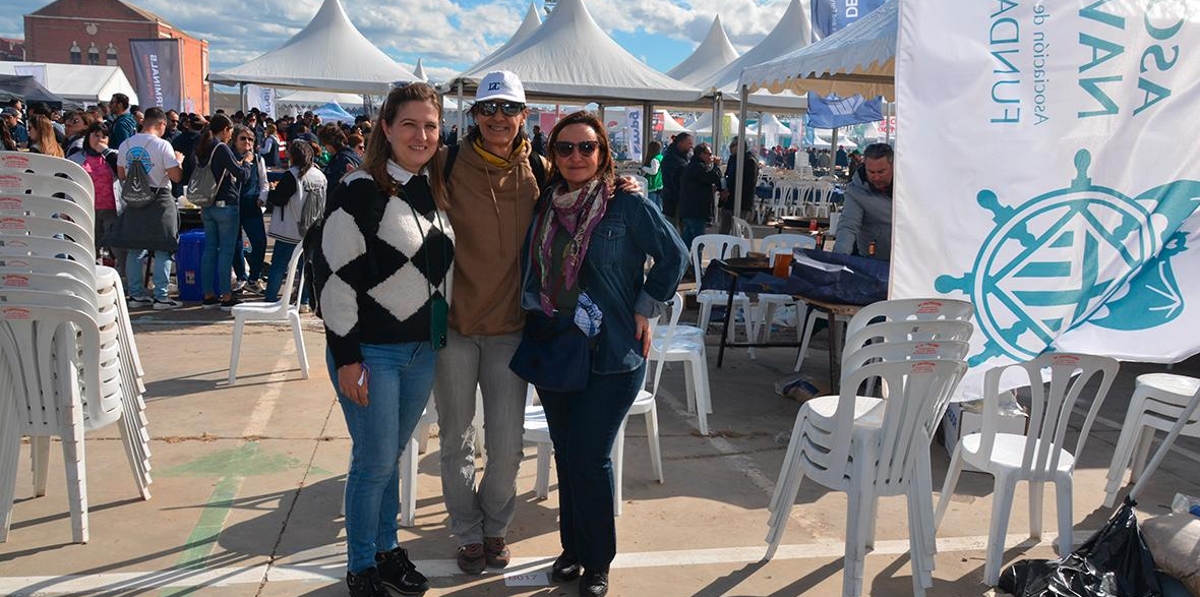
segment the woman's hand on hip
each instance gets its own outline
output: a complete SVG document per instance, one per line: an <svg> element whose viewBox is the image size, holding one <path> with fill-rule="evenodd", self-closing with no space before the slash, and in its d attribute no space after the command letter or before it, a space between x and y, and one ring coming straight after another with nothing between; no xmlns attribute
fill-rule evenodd
<svg viewBox="0 0 1200 597"><path fill-rule="evenodd" d="M368 395L369 378L370 374L369 369L363 363L353 363L339 367L337 371L338 380L338 387L341 393L357 405L365 407L369 404Z"/></svg>
<svg viewBox="0 0 1200 597"><path fill-rule="evenodd" d="M636 338L642 342L642 349L643 357L648 357L651 346L652 334L648 318L640 314L635 314L635 318Z"/></svg>

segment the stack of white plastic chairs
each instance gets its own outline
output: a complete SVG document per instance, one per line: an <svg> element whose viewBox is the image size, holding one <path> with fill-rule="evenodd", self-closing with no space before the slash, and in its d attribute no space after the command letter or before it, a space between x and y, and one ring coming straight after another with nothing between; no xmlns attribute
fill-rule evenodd
<svg viewBox="0 0 1200 597"><path fill-rule="evenodd" d="M30 436L36 496L46 494L51 436L59 436L62 441L74 542L88 541L87 490L83 433L121 420L122 442L142 498L150 499L150 451L140 366L120 278L113 268L96 265L93 182L84 170L69 160L27 153L0 152L0 543L6 540L11 521L21 437Z"/></svg>

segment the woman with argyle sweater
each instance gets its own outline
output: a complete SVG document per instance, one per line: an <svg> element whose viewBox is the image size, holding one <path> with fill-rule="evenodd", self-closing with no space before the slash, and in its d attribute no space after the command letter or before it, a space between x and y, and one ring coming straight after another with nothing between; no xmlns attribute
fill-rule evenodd
<svg viewBox="0 0 1200 597"><path fill-rule="evenodd" d="M441 104L432 87L419 83L393 89L380 112L380 125L373 130L362 167L343 178L330 195L319 248L313 264L320 288L320 303L326 329L328 367L352 440L352 456L345 497L348 562L347 584L353 597L387 597L389 588L404 595L420 595L429 585L397 542L399 459L423 413L433 385L436 349L444 343L454 255L454 235L444 211L446 194L440 169L434 158L438 146Z"/></svg>

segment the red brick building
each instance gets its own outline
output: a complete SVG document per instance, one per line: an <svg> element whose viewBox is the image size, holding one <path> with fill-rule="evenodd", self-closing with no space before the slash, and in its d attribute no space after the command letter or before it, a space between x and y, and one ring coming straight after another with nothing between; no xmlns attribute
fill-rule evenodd
<svg viewBox="0 0 1200 597"><path fill-rule="evenodd" d="M130 39L180 38L183 76L183 93L186 110L208 114L209 104L209 90L206 80L209 65L208 42L192 37L155 14L122 0L57 0L24 17L26 59L32 62L119 65L129 80L135 81L134 63L130 53Z"/></svg>
<svg viewBox="0 0 1200 597"><path fill-rule="evenodd" d="M4 38L0 37L0 61L15 61L20 62L26 60L24 40L18 39Z"/></svg>

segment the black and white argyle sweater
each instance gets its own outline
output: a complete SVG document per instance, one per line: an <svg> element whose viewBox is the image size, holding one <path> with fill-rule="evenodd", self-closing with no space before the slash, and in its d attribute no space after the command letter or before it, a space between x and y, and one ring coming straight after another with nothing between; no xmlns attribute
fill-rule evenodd
<svg viewBox="0 0 1200 597"><path fill-rule="evenodd" d="M385 195L366 171L358 170L344 177L329 197L320 250L314 258L313 267L317 276L326 280L320 293L320 305L326 329L327 344L338 367L362 361L360 344L392 344L429 341L430 337L430 297L443 296L450 301L454 251L454 235L447 215L437 209L426 176L413 174L389 161L389 172L403 187L399 197Z"/></svg>

